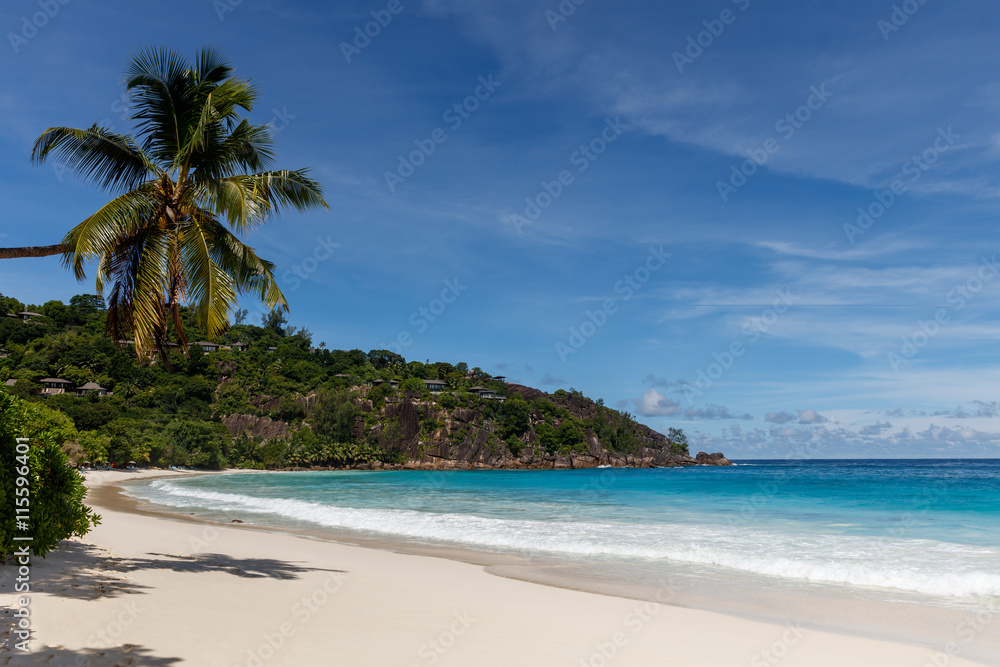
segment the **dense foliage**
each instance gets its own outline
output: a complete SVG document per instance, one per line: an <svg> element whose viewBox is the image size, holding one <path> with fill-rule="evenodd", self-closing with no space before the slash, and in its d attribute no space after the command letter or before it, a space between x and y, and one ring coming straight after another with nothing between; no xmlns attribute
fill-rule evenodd
<svg viewBox="0 0 1000 667"><path fill-rule="evenodd" d="M587 453L589 437L596 437L605 448L628 455L641 446L642 430L631 416L585 398L579 392L562 390L528 400L478 368L464 364L411 362L388 350L330 350L312 346L310 331L289 326L281 312L266 313L259 326L245 322L245 311L237 314L237 324L222 335L210 340L186 308L180 314L190 339L234 348L208 351L194 344L187 355L170 350L171 364L139 362L132 346L114 343L106 333L106 311L101 297L81 295L64 304L58 301L29 306L0 294L0 309L13 314L26 309L43 315L25 320L0 316L0 381L17 381L5 390L32 403L49 423L58 440L76 462L224 467L351 466L375 462L402 463L419 453L411 447L419 431L419 442L447 442L457 445L477 437L493 452L505 446L516 457L526 445L551 454ZM76 388L93 381L114 394L109 396L40 395L43 378L62 378ZM278 421L267 438L238 434L247 422L269 424L268 419ZM682 432L673 432L669 437L677 454L688 451ZM430 394L422 380L442 380L448 391ZM492 400L468 392L479 385L508 400ZM414 406L409 414L399 410L403 402Z"/></svg>
<svg viewBox="0 0 1000 667"><path fill-rule="evenodd" d="M0 526L0 560L5 561L11 558L17 548L27 544L34 555L43 556L61 540L74 536L83 536L101 519L82 503L85 490L81 474L71 467L60 445L68 434L64 421L41 406L33 406L0 390L0 503L5 519ZM25 514L16 512L16 506L27 510L27 530L21 529L14 519ZM15 536L31 536L31 541L15 541ZM26 438L27 442L18 443L17 438ZM27 485L19 484L19 479L27 480Z"/></svg>

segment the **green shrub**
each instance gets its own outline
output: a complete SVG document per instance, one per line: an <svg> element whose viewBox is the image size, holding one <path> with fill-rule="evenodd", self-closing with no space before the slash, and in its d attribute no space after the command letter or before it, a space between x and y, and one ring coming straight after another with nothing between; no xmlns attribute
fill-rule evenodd
<svg viewBox="0 0 1000 667"><path fill-rule="evenodd" d="M399 388L403 391L409 391L421 394L426 390L426 386L422 379L412 377L403 381Z"/></svg>
<svg viewBox="0 0 1000 667"><path fill-rule="evenodd" d="M33 424L41 423L32 406L0 390L0 505L3 509L4 520L0 526L0 560L6 561L11 558L17 548L29 543L33 555L44 557L58 542L73 536L84 536L101 518L81 502L86 491L81 474L69 466L66 456L47 431L33 428ZM14 520L17 498L29 498L28 531L18 530ZM32 542L14 541L15 535L31 535ZM19 487L16 480L22 476L29 480L27 487ZM18 448L17 438L29 438L28 446ZM29 495L18 494L17 488L29 488Z"/></svg>
<svg viewBox="0 0 1000 667"><path fill-rule="evenodd" d="M689 455L689 445L688 440L682 429L678 429L671 427L668 431L667 436L670 442L670 449L672 453L678 454Z"/></svg>

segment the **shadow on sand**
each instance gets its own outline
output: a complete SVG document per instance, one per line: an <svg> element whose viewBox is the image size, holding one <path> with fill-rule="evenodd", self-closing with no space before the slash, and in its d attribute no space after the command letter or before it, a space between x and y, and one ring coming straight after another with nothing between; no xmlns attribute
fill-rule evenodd
<svg viewBox="0 0 1000 667"><path fill-rule="evenodd" d="M103 548L81 542L65 541L45 559L34 560L31 574L32 591L76 599L93 600L127 594L143 593L146 587L129 581L128 574L144 570L168 570L176 572L197 573L223 572L241 578L266 578L282 580L293 580L310 571L345 572L341 570L307 567L283 560L263 558L239 558L217 553L203 553L189 556L149 552L148 557L127 558L115 557ZM17 570L14 565L0 566L0 592L12 593Z"/></svg>
<svg viewBox="0 0 1000 667"><path fill-rule="evenodd" d="M5 647L0 649L0 666L47 665L53 667L166 667L181 664L181 658L160 657L151 655L149 649L134 645L127 644L119 647L71 650L61 647L40 647L28 653L13 652Z"/></svg>

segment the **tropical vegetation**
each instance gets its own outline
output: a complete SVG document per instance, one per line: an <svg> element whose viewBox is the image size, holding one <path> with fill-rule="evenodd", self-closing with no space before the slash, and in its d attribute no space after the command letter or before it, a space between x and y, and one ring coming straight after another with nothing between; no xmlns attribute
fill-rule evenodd
<svg viewBox="0 0 1000 667"><path fill-rule="evenodd" d="M74 536L84 536L101 518L82 503L85 490L81 474L68 465L67 457L61 446L73 433L70 421L42 405L32 404L0 391L0 507L5 508L5 519L0 525L0 561L10 560L19 548L28 546L32 555L44 557L59 541Z"/></svg>
<svg viewBox="0 0 1000 667"><path fill-rule="evenodd" d="M625 454L636 452L648 430L625 413L586 398L576 391L517 393L482 370L463 363L409 361L389 350L328 350L323 343L314 348L310 331L289 325L283 313L272 310L257 324L248 323L242 310L229 330L215 338L202 329L193 309L179 308L182 324L195 339L230 348L206 352L201 345L192 345L188 356L176 349L167 349L169 364L140 360L134 347L111 340L105 333L108 311L99 296L83 295L33 306L0 294L0 381L8 392L34 404L75 462L223 467L355 466L374 463L403 463L420 455L405 436L411 432L424 446L478 442L491 451L507 450L516 457L527 445L555 455L586 454L588 435L596 436L606 449ZM76 388L91 381L111 391L111 396L42 395L41 379L62 378ZM669 438L676 453L688 452L683 432L675 431ZM442 380L446 386L444 393L429 393L423 380ZM469 392L478 385L507 400L500 401ZM26 320L3 315L25 311L41 313Z"/></svg>
<svg viewBox="0 0 1000 667"><path fill-rule="evenodd" d="M252 124L241 115L252 110L259 92L249 81L237 78L225 57L213 48L202 48L192 62L166 48L147 48L134 55L126 67L125 82L135 135L119 134L95 124L89 128L51 127L35 141L31 159L36 163L58 159L68 170L114 195L113 199L70 230L59 245L0 250L0 257L34 257L57 253L82 281L88 264L96 262L96 287L99 294L108 293L106 324L115 339L132 339L139 359L149 360L157 353L169 364L168 342L173 337L182 349L187 349L186 329L179 309L187 304L200 329L213 338L227 330L241 294L256 296L269 308L287 309L287 303L273 275L274 266L238 239L284 209L306 210L326 206L319 183L309 178L307 170L271 170L275 150L269 126Z"/></svg>

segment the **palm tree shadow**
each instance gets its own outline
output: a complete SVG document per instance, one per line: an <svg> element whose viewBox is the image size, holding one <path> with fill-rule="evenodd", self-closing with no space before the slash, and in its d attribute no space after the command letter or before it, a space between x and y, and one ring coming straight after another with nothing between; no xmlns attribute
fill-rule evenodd
<svg viewBox="0 0 1000 667"><path fill-rule="evenodd" d="M31 575L32 591L75 599L92 600L146 592L147 587L129 580L128 574L143 570L168 570L176 572L201 573L221 572L243 578L293 580L308 572L319 571L342 573L342 570L309 567L282 560L263 558L238 558L224 554L202 553L188 556L171 554L149 553L147 558L128 558L116 557L102 547L77 541L65 541L45 559L33 560ZM17 569L13 566L0 566L0 593L13 593Z"/></svg>
<svg viewBox="0 0 1000 667"><path fill-rule="evenodd" d="M268 578L282 580L292 580L307 572L320 571L341 573L345 570L308 567L281 560L262 558L237 558L224 554L204 553L193 556L181 556L170 554L150 553L154 558L141 558L119 559L120 571L129 572L145 569L168 569L179 572L225 572L242 578Z"/></svg>
<svg viewBox="0 0 1000 667"><path fill-rule="evenodd" d="M76 667L167 667L180 664L182 658L170 657L161 657L152 655L150 649L131 644L126 644L121 646L108 648L89 648L73 650L62 647L40 647L28 653L22 653L0 647L0 665L15 667L31 665L72 665Z"/></svg>
<svg viewBox="0 0 1000 667"><path fill-rule="evenodd" d="M116 567L117 559L104 549L94 545L73 541L64 541L45 558L32 559L31 576L31 591L82 600L94 600L126 594L142 593L146 587L130 582L122 571ZM0 567L0 593L13 593L17 567L9 565Z"/></svg>

